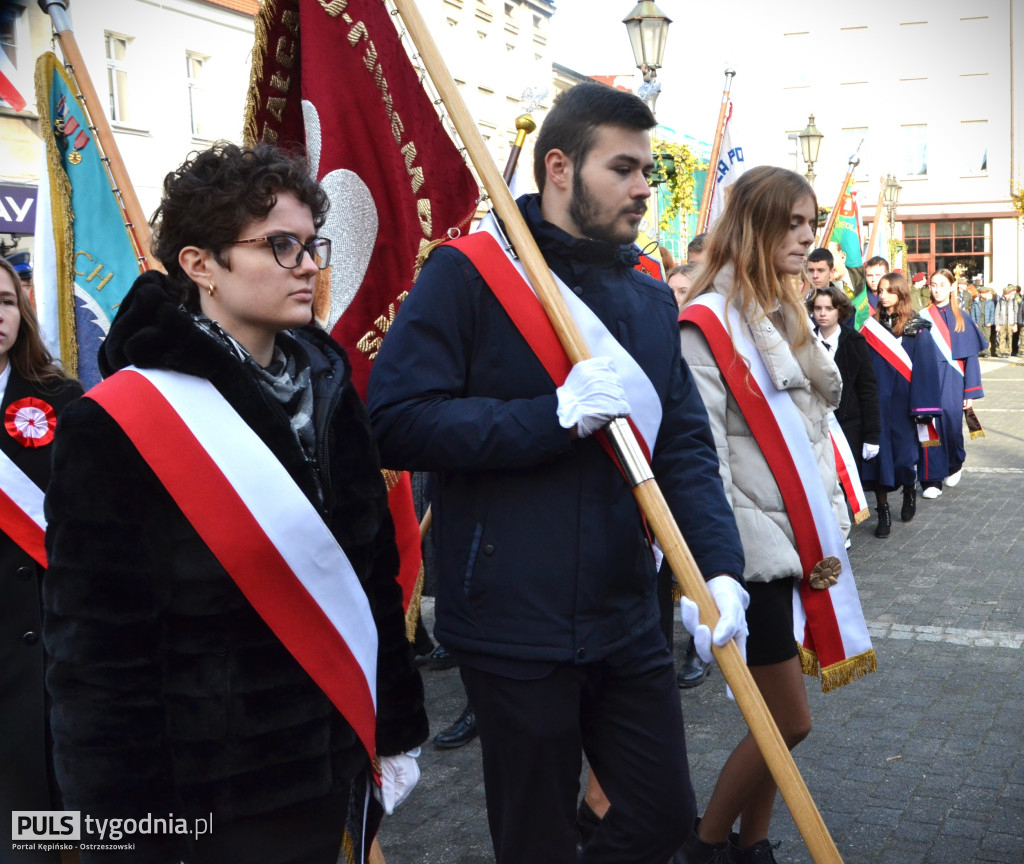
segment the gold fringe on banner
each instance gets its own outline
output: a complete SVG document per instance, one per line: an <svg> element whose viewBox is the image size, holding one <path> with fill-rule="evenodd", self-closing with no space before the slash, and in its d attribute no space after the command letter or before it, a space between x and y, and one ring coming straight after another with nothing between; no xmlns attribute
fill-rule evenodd
<svg viewBox="0 0 1024 864"><path fill-rule="evenodd" d="M38 58L35 70L35 85L39 118L45 146L47 170L50 189L51 217L55 242L58 316L61 364L66 375L77 378L77 341L75 333L75 313L73 261L74 257L74 215L71 204L71 183L63 167L54 137L53 120L50 114L50 97L53 75L60 75L71 93L78 93L78 88L65 72L62 64L54 53L46 52Z"/></svg>
<svg viewBox="0 0 1024 864"><path fill-rule="evenodd" d="M870 517L870 510L866 508L859 511L852 516L854 525L859 525Z"/></svg>
<svg viewBox="0 0 1024 864"><path fill-rule="evenodd" d="M866 675L877 671L877 658L875 652L871 650L836 663L822 670L816 653L811 651L800 645L799 650L802 671L807 675L821 678L822 692L826 693L859 679Z"/></svg>

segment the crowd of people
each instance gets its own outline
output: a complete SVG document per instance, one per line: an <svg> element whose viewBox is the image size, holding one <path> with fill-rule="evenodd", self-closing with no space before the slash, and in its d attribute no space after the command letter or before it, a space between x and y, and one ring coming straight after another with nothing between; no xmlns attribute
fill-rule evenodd
<svg viewBox="0 0 1024 864"><path fill-rule="evenodd" d="M928 304L915 304L914 285L880 258L848 271L828 248L814 249L818 202L806 179L783 168L753 167L733 184L723 215L663 283L638 269L637 235L650 195L652 112L637 96L591 82L561 93L540 130L532 169L539 192L520 197L517 206L595 356L572 363L506 249L486 230L444 244L431 253L379 350L365 407L353 388L345 349L311 322L318 273L332 262L331 240L318 235L330 205L301 157L270 146L213 145L168 174L154 222L154 252L166 271L141 275L120 307L98 358L106 380L83 396L43 348L29 299L12 267L0 267L0 446L3 492L21 487L34 531L4 517L3 801L13 810L77 810L97 818L213 817L212 833L140 833L129 852L81 850L81 861L335 864L349 815L366 824L401 804L418 780L417 750L429 737L422 682L405 629L394 532L381 466L429 474L436 570L436 646L421 632L416 649L436 669L458 664L467 709L436 743L458 747L479 734L489 826L497 863L771 864L775 782L752 735L735 742L709 801L697 802L690 778L678 688L701 684L721 647L734 640L789 749L812 730L803 674L826 660L800 634L815 625L808 592L831 591L830 566L859 611L846 552L852 513L843 467L876 496L879 538L890 536L889 492L902 489L902 521L914 519L918 486L927 499L960 482L984 352L1017 353L1019 289L962 306L956 277L944 269L930 275ZM675 596L690 637L678 669L672 652L673 581L603 428L628 416L719 614L710 628L690 598ZM578 796L584 756L591 772L582 804ZM24 852L23 861L56 861L50 852ZM869 639L856 661L873 671Z"/></svg>

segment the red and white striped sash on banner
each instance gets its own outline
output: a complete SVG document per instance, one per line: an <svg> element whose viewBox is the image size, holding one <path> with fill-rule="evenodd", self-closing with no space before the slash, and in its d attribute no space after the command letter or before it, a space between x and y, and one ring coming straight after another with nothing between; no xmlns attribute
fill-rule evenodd
<svg viewBox="0 0 1024 864"><path fill-rule="evenodd" d="M952 356L952 345L951 338L947 324L935 305L929 305L921 311L922 316L927 318L932 324L930 332L935 343L940 353L946 362L963 377L964 371L961 363Z"/></svg>
<svg viewBox="0 0 1024 864"><path fill-rule="evenodd" d="M521 263L510 256L490 213L474 233L450 242L471 260L557 386L563 384L572 366L529 281ZM629 419L649 460L655 444L662 417L661 401L653 385L641 367L586 304L570 290L553 271L552 277L593 355L610 357L625 389L631 412Z"/></svg>
<svg viewBox="0 0 1024 864"><path fill-rule="evenodd" d="M86 395L100 404L121 427L200 536L261 617L352 726L372 760L375 756L377 633L365 592L347 557L317 511L271 451L208 380L175 372L127 367L90 390Z"/></svg>
<svg viewBox="0 0 1024 864"><path fill-rule="evenodd" d="M41 566L46 567L47 562L44 543L46 523L44 515L44 492L5 454L0 451L0 529Z"/></svg>
<svg viewBox="0 0 1024 864"><path fill-rule="evenodd" d="M912 361L900 341L874 318L870 317L863 324L861 331L870 346L908 382L912 380ZM919 443L923 447L937 446L940 442L934 420L926 424L916 424ZM926 409L927 413L941 414L941 406L934 406Z"/></svg>
<svg viewBox="0 0 1024 864"><path fill-rule="evenodd" d="M820 676L825 693L876 670L877 665L843 539L802 419L788 391L778 391L736 310L718 294L707 294L697 298L682 311L681 321L695 324L705 337L728 386L770 468L781 493L794 534L804 576L794 588L794 627L804 672ZM842 565L838 583L826 590L811 589L808 577L815 565L828 555L839 559ZM729 329L725 323L726 313L729 317Z"/></svg>
<svg viewBox="0 0 1024 864"><path fill-rule="evenodd" d="M841 427L835 417L834 413L829 414L829 427L838 476L845 495L852 511L854 524L859 524L869 518L870 513L866 497L857 468L856 461Z"/></svg>

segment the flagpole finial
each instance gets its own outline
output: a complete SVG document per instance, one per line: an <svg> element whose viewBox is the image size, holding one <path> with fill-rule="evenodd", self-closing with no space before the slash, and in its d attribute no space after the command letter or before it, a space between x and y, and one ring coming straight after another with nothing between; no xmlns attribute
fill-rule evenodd
<svg viewBox="0 0 1024 864"><path fill-rule="evenodd" d="M736 73L735 69L731 67L726 67L724 74L729 78L735 77Z"/></svg>
<svg viewBox="0 0 1024 864"><path fill-rule="evenodd" d="M70 21L67 15L68 7L68 0L37 0L38 5L42 12L50 17L57 32L61 32L71 30Z"/></svg>
<svg viewBox="0 0 1024 864"><path fill-rule="evenodd" d="M516 130L527 134L531 133L537 129L536 122L532 116L528 113L516 117L515 126Z"/></svg>

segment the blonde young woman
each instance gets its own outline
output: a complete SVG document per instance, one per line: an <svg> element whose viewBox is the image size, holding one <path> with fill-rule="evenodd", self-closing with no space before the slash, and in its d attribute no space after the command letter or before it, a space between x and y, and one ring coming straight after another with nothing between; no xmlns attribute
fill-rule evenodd
<svg viewBox="0 0 1024 864"><path fill-rule="evenodd" d="M800 478L816 498L825 530L834 542L845 507L838 482L828 427L828 413L838 405L842 386L839 371L813 333L799 293L792 288L814 238L818 207L812 189L802 177L785 169L763 166L746 172L732 188L726 209L711 234L705 262L681 315L681 350L705 402L720 459L720 473L737 519L746 560L744 578L750 595L746 663L790 749L809 734L811 721L794 627L793 586L808 575L775 472L779 469L775 455L754 433L766 423L752 414L747 397L753 393L753 363L764 364L766 388L789 397L777 410L797 425L780 449L803 447L810 476ZM746 735L727 760L702 820L675 860L689 862L776 862L767 837L777 788L751 734ZM740 822L738 838L729 838L737 818ZM740 355L741 345L748 346L747 360Z"/></svg>

